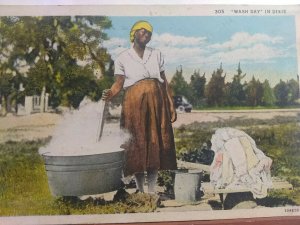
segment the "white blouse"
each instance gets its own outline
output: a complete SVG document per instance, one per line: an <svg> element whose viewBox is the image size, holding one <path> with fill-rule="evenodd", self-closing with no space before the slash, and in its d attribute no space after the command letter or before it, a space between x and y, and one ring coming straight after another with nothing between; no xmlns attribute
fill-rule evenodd
<svg viewBox="0 0 300 225"><path fill-rule="evenodd" d="M115 67L114 74L117 75L121 75L125 76L124 87L125 88L130 86L143 79L150 78L157 78L162 84L164 81L160 76L160 72L164 71L164 58L159 50L148 47L146 47L144 52L143 59L141 59L133 48L132 46L131 48L126 50L119 54L115 61L114 66Z"/></svg>

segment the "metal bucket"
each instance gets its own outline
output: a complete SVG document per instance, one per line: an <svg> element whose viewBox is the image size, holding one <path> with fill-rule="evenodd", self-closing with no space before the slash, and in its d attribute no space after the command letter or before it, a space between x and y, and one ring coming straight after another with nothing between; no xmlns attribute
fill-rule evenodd
<svg viewBox="0 0 300 225"><path fill-rule="evenodd" d="M201 185L201 181L203 173L202 171L195 171L191 170L188 172L177 172L175 175L174 191L175 195L175 200L178 202L187 202L187 203L200 201L201 195L201 191L200 189Z"/></svg>
<svg viewBox="0 0 300 225"><path fill-rule="evenodd" d="M119 151L117 152L91 155L71 156L51 156L43 155L51 194L55 196L76 196L105 193L116 190L120 188L122 183L121 179L124 159L124 151Z"/></svg>

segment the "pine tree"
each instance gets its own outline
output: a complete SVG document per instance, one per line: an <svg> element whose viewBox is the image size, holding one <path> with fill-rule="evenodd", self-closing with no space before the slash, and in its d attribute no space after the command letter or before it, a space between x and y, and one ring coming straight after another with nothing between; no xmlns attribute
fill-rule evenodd
<svg viewBox="0 0 300 225"><path fill-rule="evenodd" d="M275 104L276 100L273 89L271 88L268 80L265 80L263 84L263 96L262 101L263 105L267 106L271 106Z"/></svg>
<svg viewBox="0 0 300 225"><path fill-rule="evenodd" d="M174 95L180 95L184 96L190 100L191 95L191 91L188 84L185 80L183 76L183 72L182 67L181 65L180 67L176 69L176 72L172 79L171 78L170 86L172 90Z"/></svg>
<svg viewBox="0 0 300 225"><path fill-rule="evenodd" d="M280 82L276 85L275 85L274 89L274 93L276 97L276 101L279 106L284 106L288 104L289 88L287 84L283 81L280 79Z"/></svg>
<svg viewBox="0 0 300 225"><path fill-rule="evenodd" d="M225 87L225 81L226 73L223 77L222 74L223 74L222 63L220 64L220 68L217 69L217 71L213 71L212 77L207 85L205 90L205 94L207 98L207 101L208 105L213 106L220 106L224 105Z"/></svg>
<svg viewBox="0 0 300 225"><path fill-rule="evenodd" d="M195 70L193 74L192 76L191 74L191 80L189 85L190 87L191 93L192 91L191 102L192 104L197 107L198 106L200 107L203 102L203 100L205 96L205 86L206 82L205 73L201 76L200 77L200 73L199 69L198 71Z"/></svg>
<svg viewBox="0 0 300 225"><path fill-rule="evenodd" d="M239 63L238 65L237 74L234 75L233 78L232 82L227 84L228 91L227 92L227 101L229 105L235 106L240 105L244 105L245 103L246 96L245 91L245 85L241 83L242 79L247 75L245 74L242 75L242 71Z"/></svg>
<svg viewBox="0 0 300 225"><path fill-rule="evenodd" d="M297 81L293 79L292 79L288 81L287 84L289 91L288 100L289 104L293 104L298 98L299 86Z"/></svg>
<svg viewBox="0 0 300 225"><path fill-rule="evenodd" d="M251 81L247 84L246 90L246 94L247 104L251 106L257 106L262 105L263 93L263 86L260 81L255 79L254 76L253 76Z"/></svg>

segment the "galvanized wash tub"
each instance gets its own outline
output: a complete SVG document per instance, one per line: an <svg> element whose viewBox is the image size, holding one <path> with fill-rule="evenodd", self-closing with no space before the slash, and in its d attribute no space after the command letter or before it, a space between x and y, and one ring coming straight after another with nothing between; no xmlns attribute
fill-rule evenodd
<svg viewBox="0 0 300 225"><path fill-rule="evenodd" d="M124 159L124 150L108 153L90 155L70 156L53 156L44 154L43 157L48 178L48 182L52 196L78 196L104 193L116 190L120 188L122 183L121 179Z"/></svg>

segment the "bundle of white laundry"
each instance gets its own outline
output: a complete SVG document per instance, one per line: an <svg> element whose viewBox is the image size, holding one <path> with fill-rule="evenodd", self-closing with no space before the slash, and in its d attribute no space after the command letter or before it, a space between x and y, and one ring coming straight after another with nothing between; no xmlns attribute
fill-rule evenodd
<svg viewBox="0 0 300 225"><path fill-rule="evenodd" d="M236 190L234 189L248 188L252 193L254 198L263 198L267 196L268 189L272 187L271 170L272 160L268 157L259 149L257 147L255 142L249 135L242 131L234 128L226 127L217 129L211 139L212 144L212 148L215 152L215 156L211 166L210 182L217 189L222 188Z"/></svg>

